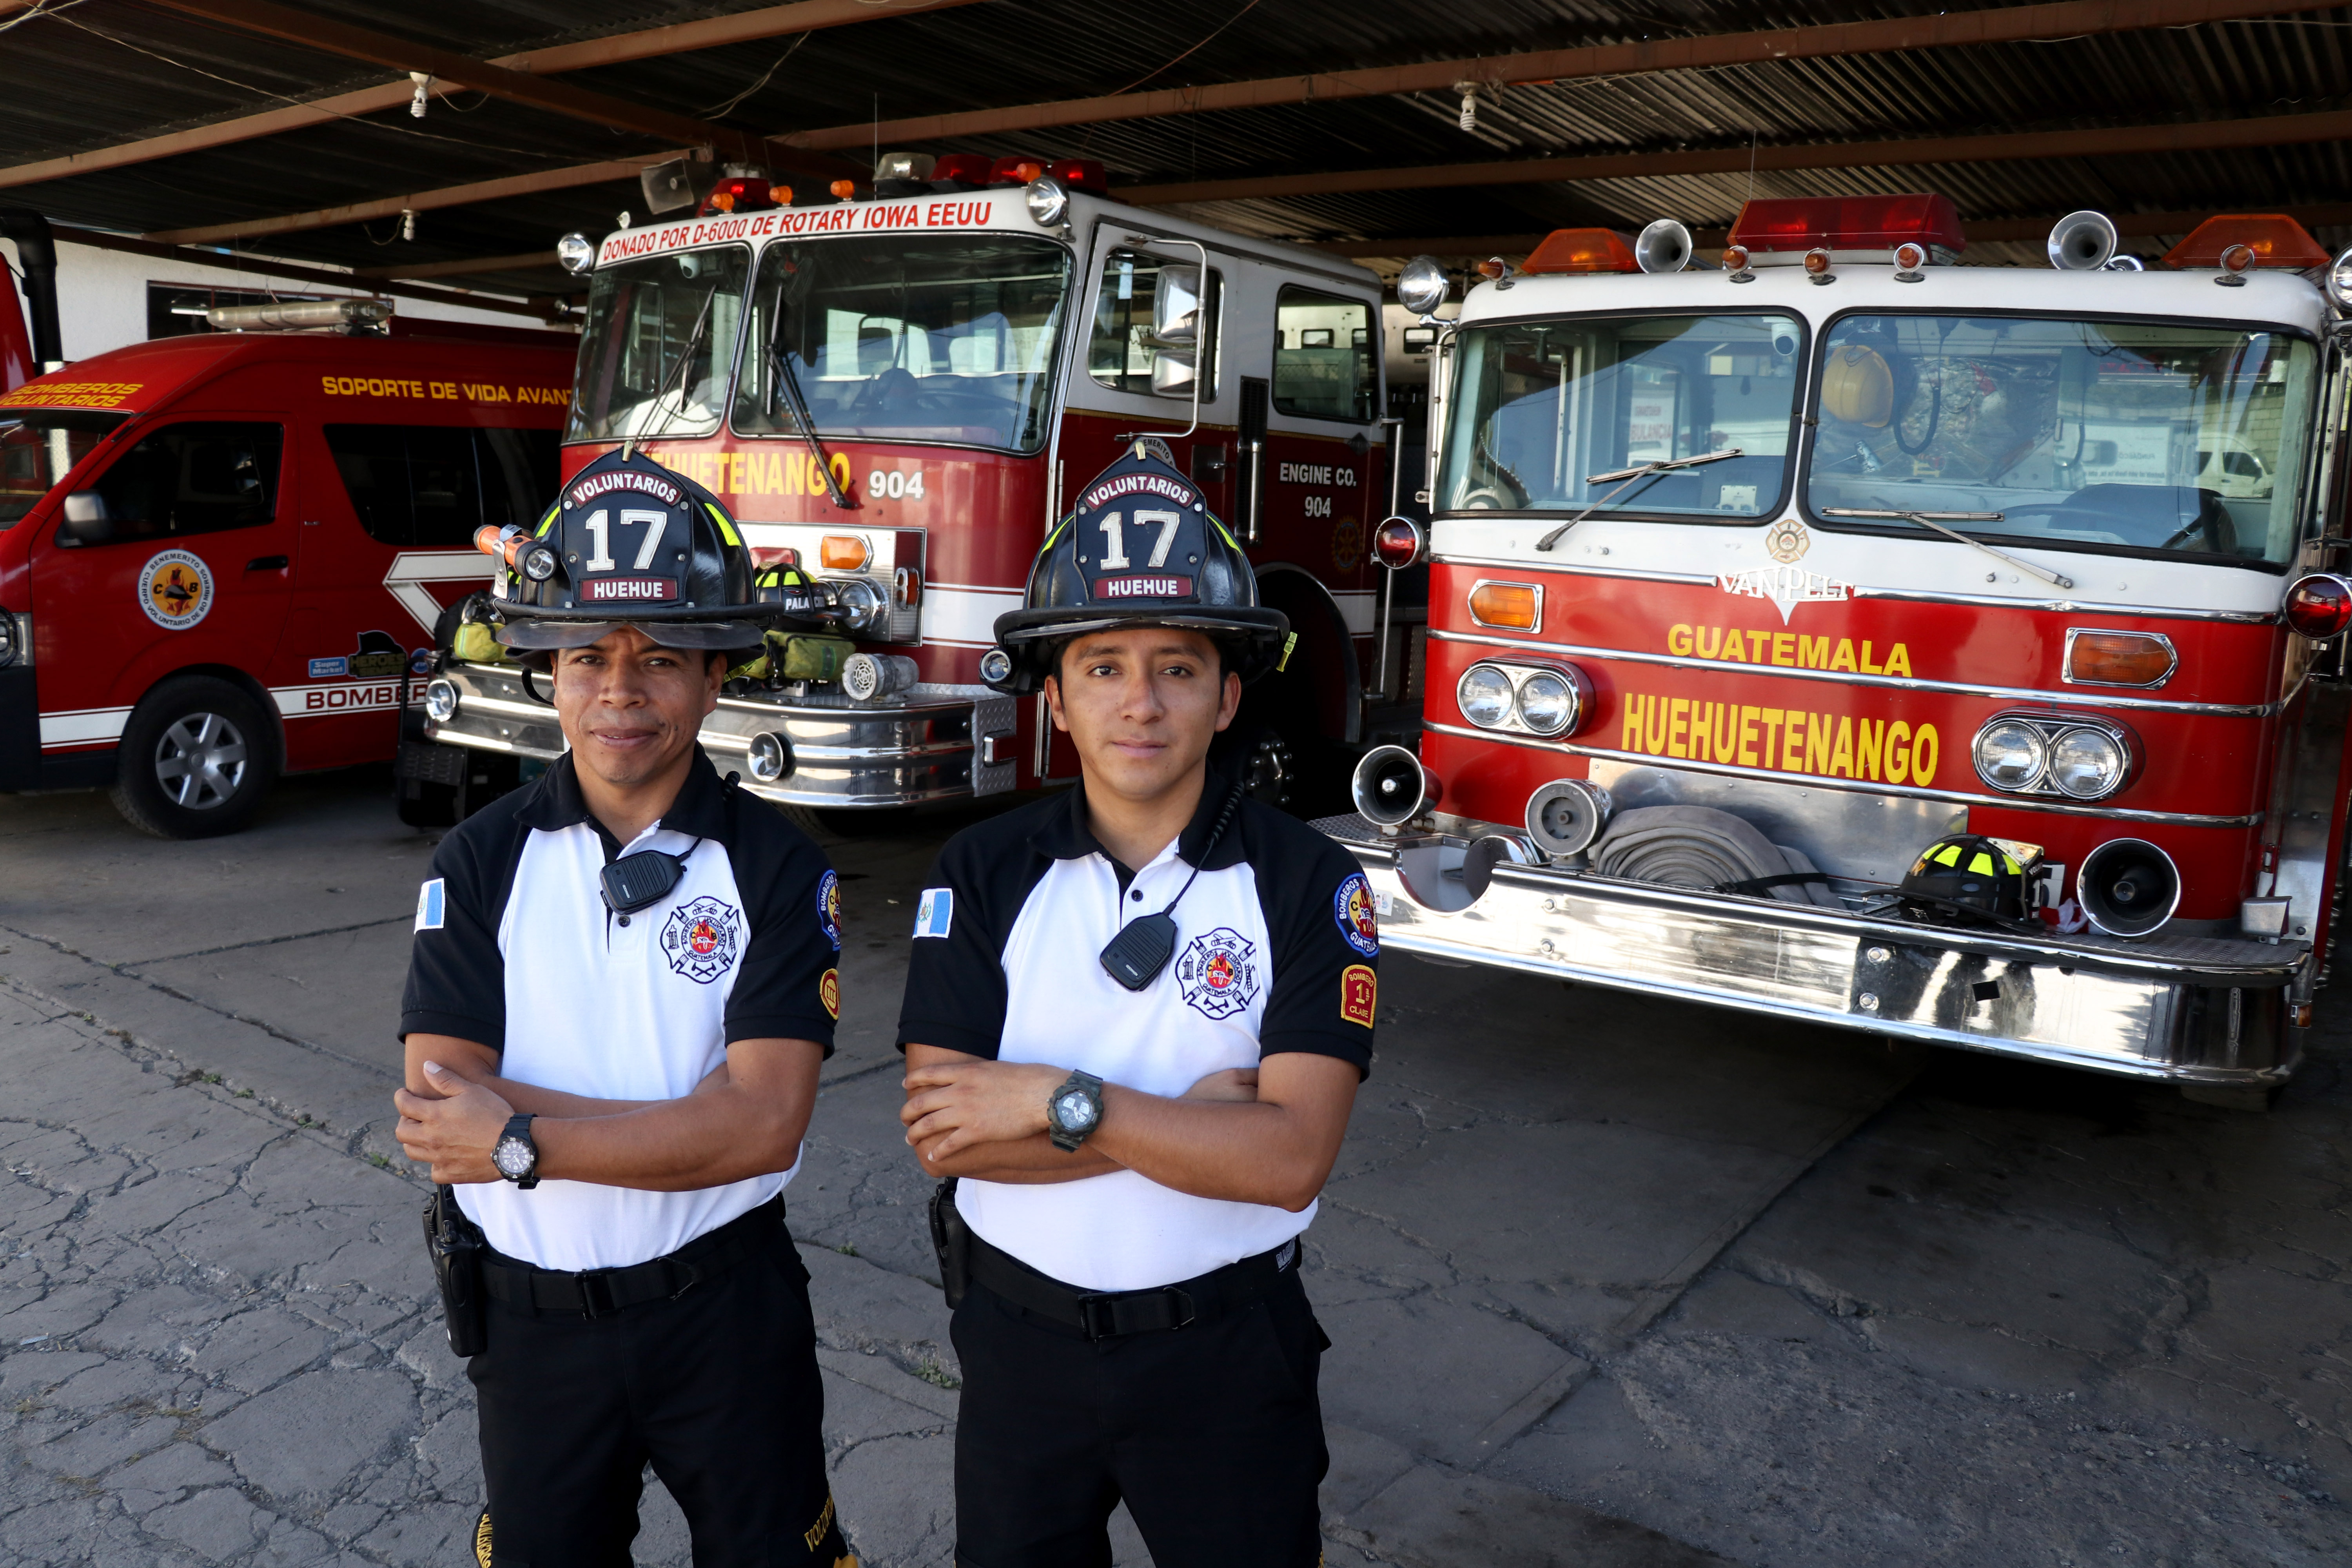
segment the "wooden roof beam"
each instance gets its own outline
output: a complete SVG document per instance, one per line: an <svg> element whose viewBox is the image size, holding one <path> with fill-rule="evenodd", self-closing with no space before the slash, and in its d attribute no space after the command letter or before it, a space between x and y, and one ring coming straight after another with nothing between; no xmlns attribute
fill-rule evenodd
<svg viewBox="0 0 2352 1568"><path fill-rule="evenodd" d="M641 155L416 192L299 213L268 216L152 233L143 237L161 244L211 244L396 217L405 211L423 212L593 184L636 179L642 169L659 160Z"/></svg>
<svg viewBox="0 0 2352 1568"><path fill-rule="evenodd" d="M564 303L552 299L524 299L441 288L432 288L250 256L160 244L145 238L53 225L52 235L60 243L76 244L207 268L237 271L347 289L361 294L375 294L418 300L491 312L521 315L550 322L564 317Z"/></svg>
<svg viewBox="0 0 2352 1568"><path fill-rule="evenodd" d="M809 149L863 148L878 137L886 146L1176 115L1429 91L1448 92L1464 80L1502 86L1944 47L2052 40L2334 8L2344 0L2063 0L2038 4L1869 21L1755 30L1202 85L854 124L778 135L782 143Z"/></svg>

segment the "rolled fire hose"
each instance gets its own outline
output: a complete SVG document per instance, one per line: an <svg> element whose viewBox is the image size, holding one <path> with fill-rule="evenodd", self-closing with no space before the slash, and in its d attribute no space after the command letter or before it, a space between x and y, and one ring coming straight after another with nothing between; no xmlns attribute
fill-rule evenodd
<svg viewBox="0 0 2352 1568"><path fill-rule="evenodd" d="M1843 907L1823 879L1768 881L1773 879L1819 878L1819 870L1801 850L1775 845L1748 821L1722 810L1693 805L1668 805L1631 809L1617 815L1591 849L1592 868L1603 876L1706 890L1740 891L1789 902L1836 909ZM1738 885L1767 881L1760 888Z"/></svg>

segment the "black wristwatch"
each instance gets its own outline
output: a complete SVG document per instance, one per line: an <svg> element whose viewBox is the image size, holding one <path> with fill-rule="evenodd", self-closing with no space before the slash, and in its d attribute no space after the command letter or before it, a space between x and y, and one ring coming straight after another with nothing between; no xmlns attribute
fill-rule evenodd
<svg viewBox="0 0 2352 1568"><path fill-rule="evenodd" d="M494 1166L501 1177L522 1190L529 1190L538 1185L538 1150L530 1131L533 1115L518 1113L509 1119L494 1146L491 1158Z"/></svg>
<svg viewBox="0 0 2352 1568"><path fill-rule="evenodd" d="M1103 1110L1103 1080L1087 1073L1075 1070L1051 1095L1046 1110L1050 1141L1056 1149L1074 1152L1099 1125Z"/></svg>

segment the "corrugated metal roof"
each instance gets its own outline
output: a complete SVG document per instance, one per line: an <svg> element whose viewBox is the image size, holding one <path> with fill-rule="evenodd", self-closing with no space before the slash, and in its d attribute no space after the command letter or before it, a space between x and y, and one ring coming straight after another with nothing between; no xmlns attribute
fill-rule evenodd
<svg viewBox="0 0 2352 1568"><path fill-rule="evenodd" d="M2347 108L2352 94L2352 6L2268 20L1564 81L1486 94L1474 132L1462 132L1452 93L1331 100L1065 128L929 149L1102 158L1118 184L1613 152L1774 146L2233 119ZM993 0L562 76L564 82L677 112L708 116L773 72L722 117L724 124L768 132L1101 94L1138 85L1179 86L1654 37L1931 14L1944 5L1832 3L1618 5L1591 0L1283 0L1109 10L1088 0ZM1313 195L1202 204L1200 215L1251 233L1319 240L1527 232L1586 221L1636 227L1656 215L1719 228L1747 195L1937 188L1977 218L2048 216L2088 205L2114 212L2241 210L2352 200L2352 158L2337 142L2211 153L1652 177ZM0 193L65 222L141 232L221 223L661 150L661 142L468 93L438 99L422 122L399 110ZM382 70L158 11L86 4L14 26L0 47L0 164L100 147L383 80ZM390 221L277 236L252 249L362 267L533 250L574 226L597 231L642 200L625 181L423 215L415 242L398 242ZM343 1L311 5L320 15L484 57L747 9L636 0L480 0L459 8ZM2012 245L1972 249L1970 260L2035 251Z"/></svg>

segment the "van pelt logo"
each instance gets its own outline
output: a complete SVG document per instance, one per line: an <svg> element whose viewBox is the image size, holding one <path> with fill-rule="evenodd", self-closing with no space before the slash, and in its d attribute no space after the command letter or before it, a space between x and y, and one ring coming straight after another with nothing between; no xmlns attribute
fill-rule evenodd
<svg viewBox="0 0 2352 1568"><path fill-rule="evenodd" d="M660 937L661 947L673 971L699 984L709 984L733 965L740 947L738 910L719 900L706 895L673 910Z"/></svg>
<svg viewBox="0 0 2352 1568"><path fill-rule="evenodd" d="M1254 944L1231 929L1220 927L1193 940L1186 948L1175 969L1182 996L1189 1005L1212 1019L1222 1020L1250 1006L1261 985Z"/></svg>

